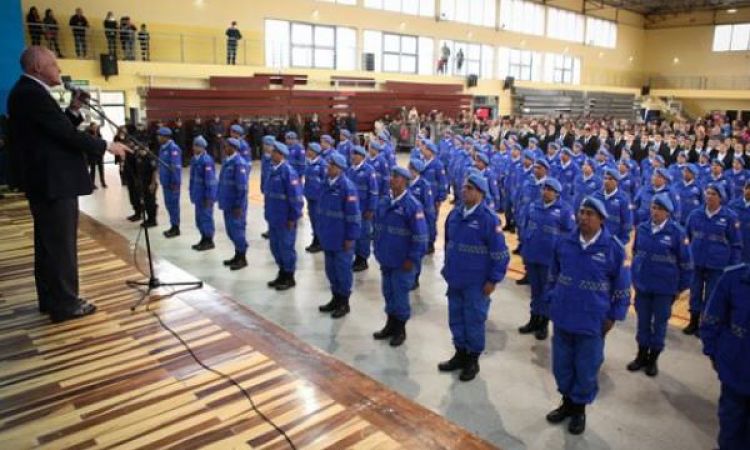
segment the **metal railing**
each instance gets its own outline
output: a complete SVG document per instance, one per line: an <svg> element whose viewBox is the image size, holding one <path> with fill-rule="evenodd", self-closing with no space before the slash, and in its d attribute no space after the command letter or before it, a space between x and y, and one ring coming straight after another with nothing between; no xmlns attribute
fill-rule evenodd
<svg viewBox="0 0 750 450"><path fill-rule="evenodd" d="M679 89L702 90L750 90L750 76L699 76L687 75L685 76L653 76L649 77L649 83L651 87L655 89Z"/></svg>

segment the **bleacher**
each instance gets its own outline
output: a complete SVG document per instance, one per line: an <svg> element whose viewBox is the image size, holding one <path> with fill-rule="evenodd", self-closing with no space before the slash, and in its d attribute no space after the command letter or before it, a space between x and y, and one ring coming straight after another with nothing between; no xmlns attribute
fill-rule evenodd
<svg viewBox="0 0 750 450"><path fill-rule="evenodd" d="M602 117L604 116L627 119L634 119L636 112L636 100L634 95L591 91L557 90L543 90L523 88L516 88L512 98L512 110L514 115L537 116L555 116L563 114L575 117L582 116Z"/></svg>

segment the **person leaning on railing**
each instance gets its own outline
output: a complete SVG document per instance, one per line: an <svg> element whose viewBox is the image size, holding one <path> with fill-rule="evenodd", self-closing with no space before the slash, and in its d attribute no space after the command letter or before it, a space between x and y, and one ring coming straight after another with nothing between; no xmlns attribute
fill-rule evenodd
<svg viewBox="0 0 750 450"><path fill-rule="evenodd" d="M27 26L28 32L30 36L32 45L37 46L41 45L41 39L44 32L44 26L38 12L37 8L32 6L29 11L26 17Z"/></svg>
<svg viewBox="0 0 750 450"><path fill-rule="evenodd" d="M105 35L107 41L108 53L111 55L116 55L116 50L117 48L116 44L118 31L118 23L113 13L109 11L103 23Z"/></svg>
<svg viewBox="0 0 750 450"><path fill-rule="evenodd" d="M89 25L87 20L83 13L81 8L76 8L75 13L69 20L69 26L71 27L75 45L76 56L79 58L87 56L87 50L86 35Z"/></svg>

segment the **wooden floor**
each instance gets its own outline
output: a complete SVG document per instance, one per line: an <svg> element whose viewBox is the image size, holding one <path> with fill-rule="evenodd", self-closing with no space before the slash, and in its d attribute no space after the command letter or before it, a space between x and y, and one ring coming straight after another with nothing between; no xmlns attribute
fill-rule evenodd
<svg viewBox="0 0 750 450"><path fill-rule="evenodd" d="M32 225L25 200L0 199L0 405L0 448L13 450L36 447L60 449L110 448L290 448L286 441L254 411L240 391L222 378L200 367L176 338L163 329L152 314L142 308L133 314L128 308L140 295L125 287L124 280L142 277L130 259L131 251L125 239L87 217L82 217L79 238L79 258L82 296L95 302L100 310L93 316L52 326L37 310L33 279ZM425 449L433 448L478 449L492 446L325 354L305 344L208 286L200 290L153 298L149 306L187 342L201 360L238 381L252 395L259 409L285 431L298 448ZM157 271L164 280L191 280L189 275L161 260Z"/></svg>

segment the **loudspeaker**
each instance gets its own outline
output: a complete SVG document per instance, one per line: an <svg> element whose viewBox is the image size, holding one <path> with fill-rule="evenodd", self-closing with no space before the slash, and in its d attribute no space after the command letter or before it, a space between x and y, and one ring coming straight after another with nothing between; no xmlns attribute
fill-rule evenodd
<svg viewBox="0 0 750 450"><path fill-rule="evenodd" d="M362 56L362 67L364 71L374 71L375 69L375 55L372 53L363 53Z"/></svg>
<svg viewBox="0 0 750 450"><path fill-rule="evenodd" d="M648 85L644 85L641 89L641 96L646 96L650 95L650 86Z"/></svg>
<svg viewBox="0 0 750 450"><path fill-rule="evenodd" d="M469 88L476 87L478 82L478 76L475 74L470 74L469 76L468 74L466 81L468 89Z"/></svg>
<svg viewBox="0 0 750 450"><path fill-rule="evenodd" d="M139 109L136 107L130 107L129 110L129 119L131 124L136 125L139 123Z"/></svg>
<svg viewBox="0 0 750 450"><path fill-rule="evenodd" d="M503 91L507 90L512 89L514 88L514 84L515 78L511 76L507 76L504 81L503 87Z"/></svg>
<svg viewBox="0 0 750 450"><path fill-rule="evenodd" d="M112 54L100 54L100 64L101 74L106 78L114 75L118 75L118 64L116 56Z"/></svg>

